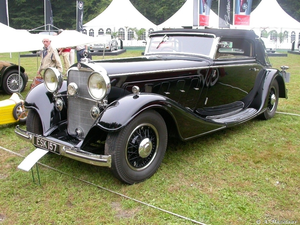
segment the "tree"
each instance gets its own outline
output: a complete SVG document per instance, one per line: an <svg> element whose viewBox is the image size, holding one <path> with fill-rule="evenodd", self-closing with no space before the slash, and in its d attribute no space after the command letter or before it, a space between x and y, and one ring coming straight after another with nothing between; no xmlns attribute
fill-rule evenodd
<svg viewBox="0 0 300 225"><path fill-rule="evenodd" d="M137 40L142 40L143 35L144 35L146 30L143 28L141 29L133 28L134 31L137 36Z"/></svg>
<svg viewBox="0 0 300 225"><path fill-rule="evenodd" d="M40 0L8 0L10 26L19 29L30 29L44 25L44 1ZM133 5L147 18L155 24L158 25L162 23L169 18L180 9L187 0L130 0ZM76 0L51 0L54 22L54 26L64 29L76 29ZM94 18L104 11L113 0L84 0L84 13L83 24ZM281 7L290 15L297 20L300 21L300 2L293 0L277 0ZM218 0L212 0L212 8L215 13L218 13ZM253 0L252 6L252 10L262 1L260 0Z"/></svg>

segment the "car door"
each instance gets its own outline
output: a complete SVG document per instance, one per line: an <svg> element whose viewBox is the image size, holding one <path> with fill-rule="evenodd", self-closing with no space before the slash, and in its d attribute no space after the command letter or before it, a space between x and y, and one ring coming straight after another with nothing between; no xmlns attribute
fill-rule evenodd
<svg viewBox="0 0 300 225"><path fill-rule="evenodd" d="M201 101L199 103L199 107L208 108L213 108L220 107L241 101L248 95L254 86L256 80L259 72L263 67L257 63L255 58L253 45L251 41L238 39L228 40L222 41L217 53L214 64L211 68L206 78L206 81Z"/></svg>

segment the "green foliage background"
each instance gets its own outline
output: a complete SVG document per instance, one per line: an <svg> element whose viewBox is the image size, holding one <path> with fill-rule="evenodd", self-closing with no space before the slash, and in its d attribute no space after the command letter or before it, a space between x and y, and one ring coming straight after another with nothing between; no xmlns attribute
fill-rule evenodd
<svg viewBox="0 0 300 225"><path fill-rule="evenodd" d="M44 25L44 1L40 0L11 0L8 2L9 12L10 26L17 29L32 29ZM152 22L158 25L160 24L169 18L184 4L186 0L130 0L137 9ZM54 26L64 29L76 29L76 0L51 0L54 22ZM98 15L105 10L112 0L84 0L84 18L83 23L86 23ZM284 10L290 15L297 20L300 21L300 1L290 0L277 0ZM218 0L213 0L212 5L213 10L217 13ZM253 10L262 0L253 0Z"/></svg>

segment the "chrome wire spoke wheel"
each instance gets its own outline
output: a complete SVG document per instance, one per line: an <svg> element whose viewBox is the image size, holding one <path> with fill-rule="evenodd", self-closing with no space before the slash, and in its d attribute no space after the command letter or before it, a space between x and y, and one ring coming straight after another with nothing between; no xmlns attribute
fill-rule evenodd
<svg viewBox="0 0 300 225"><path fill-rule="evenodd" d="M19 88L23 86L23 79L17 74L11 74L8 78L6 84L7 88L13 92L15 92L19 90Z"/></svg>
<svg viewBox="0 0 300 225"><path fill-rule="evenodd" d="M157 147L159 144L159 140L158 133L155 127L150 124L141 124L131 133L127 142L126 149L126 160L130 168L134 170L141 170L147 168L155 157L157 152Z"/></svg>
<svg viewBox="0 0 300 225"><path fill-rule="evenodd" d="M147 110L136 117L122 129L118 132L108 133L105 144L105 154L112 156L112 163L111 168L114 175L119 179L129 184L138 183L152 176L158 169L164 157L166 151L168 139L168 130L165 121L159 113L153 110Z"/></svg>

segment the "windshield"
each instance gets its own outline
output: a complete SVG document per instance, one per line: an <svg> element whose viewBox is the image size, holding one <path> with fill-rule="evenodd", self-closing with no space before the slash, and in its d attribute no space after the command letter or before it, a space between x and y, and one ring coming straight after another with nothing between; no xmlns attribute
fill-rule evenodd
<svg viewBox="0 0 300 225"><path fill-rule="evenodd" d="M163 35L165 36L159 36L151 37L150 41L148 44L147 49L145 53L147 54L170 53L174 53L179 54L177 53L186 54L192 54L203 55L209 57L211 53L211 51L213 47L214 38L213 37L201 36L167 35Z"/></svg>

